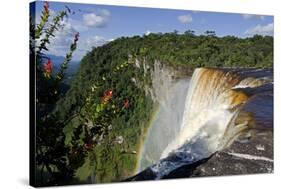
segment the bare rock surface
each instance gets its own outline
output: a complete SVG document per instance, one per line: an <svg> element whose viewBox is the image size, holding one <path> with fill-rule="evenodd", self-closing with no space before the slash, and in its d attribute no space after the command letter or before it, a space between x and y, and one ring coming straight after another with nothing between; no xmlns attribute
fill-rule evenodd
<svg viewBox="0 0 281 189"><path fill-rule="evenodd" d="M203 176L210 176L229 175L246 174L269 173L273 172L273 131L262 131L255 134L250 140L246 142L237 140L231 146L227 148L222 151L218 152L210 158L207 162L202 164L195 169L190 177Z"/></svg>

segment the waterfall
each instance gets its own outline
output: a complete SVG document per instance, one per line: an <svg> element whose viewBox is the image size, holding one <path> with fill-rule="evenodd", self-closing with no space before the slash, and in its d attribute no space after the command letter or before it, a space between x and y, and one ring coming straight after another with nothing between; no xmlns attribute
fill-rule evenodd
<svg viewBox="0 0 281 189"><path fill-rule="evenodd" d="M169 143L169 142L175 138L180 129L180 125L181 125L184 107L184 101L187 91L189 84L189 79L182 79L174 83L176 84L167 91L168 97L160 101L158 106L158 110L155 114L151 122L152 125L148 131L147 135L141 154L138 170L141 170L155 163L159 160L161 155L163 151Z"/></svg>
<svg viewBox="0 0 281 189"><path fill-rule="evenodd" d="M180 108L181 112L181 121L168 125L169 127L178 128L176 134L173 134L173 138L167 143L166 137L157 137L158 144L165 140L165 148L161 148L162 152L157 162L149 168L157 175L157 178L161 178L173 170L181 166L206 158L230 144L239 134L248 129L261 126L265 127L272 124L272 104L273 100L272 95L273 84L272 71L259 69L224 69L198 68L193 73L186 96L183 100L184 104L184 108ZM151 127L161 128L157 122ZM148 136L147 141L151 138L156 136ZM148 155L143 152L142 156ZM173 112L179 112L174 109Z"/></svg>
<svg viewBox="0 0 281 189"><path fill-rule="evenodd" d="M172 143L170 143L163 153L161 157L162 158L166 157L171 150L176 149L195 136L201 128L201 135L210 135L207 137L213 137L208 140L214 140L209 147L213 152L216 148L219 137L220 138L235 113L232 108L246 101L248 97L243 93L232 90L233 87L239 83L239 76L235 74L218 70L206 69L200 68L202 69L196 69L192 77L191 84L186 99L183 119L180 133Z"/></svg>

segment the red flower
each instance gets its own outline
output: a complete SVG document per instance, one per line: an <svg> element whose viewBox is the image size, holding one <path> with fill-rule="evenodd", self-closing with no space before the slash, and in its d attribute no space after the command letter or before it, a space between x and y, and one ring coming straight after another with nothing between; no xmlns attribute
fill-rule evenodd
<svg viewBox="0 0 281 189"><path fill-rule="evenodd" d="M127 98L124 102L124 108L127 108L125 109L129 108L129 100Z"/></svg>
<svg viewBox="0 0 281 189"><path fill-rule="evenodd" d="M88 150L92 149L93 145L92 143L86 143L85 145L84 143L84 147L87 151Z"/></svg>
<svg viewBox="0 0 281 189"><path fill-rule="evenodd" d="M44 3L44 4L43 8L44 6L44 11L47 13L49 13L49 4L46 0Z"/></svg>
<svg viewBox="0 0 281 189"><path fill-rule="evenodd" d="M112 90L109 89L105 91L103 97L101 98L102 102L102 103L106 103L111 99L113 94Z"/></svg>
<svg viewBox="0 0 281 189"><path fill-rule="evenodd" d="M44 72L49 75L52 73L53 65L50 59L48 59L48 62L44 64Z"/></svg>
<svg viewBox="0 0 281 189"><path fill-rule="evenodd" d="M113 92L112 94L112 90L109 90L105 91L104 95L105 93L105 95L110 97L111 99Z"/></svg>

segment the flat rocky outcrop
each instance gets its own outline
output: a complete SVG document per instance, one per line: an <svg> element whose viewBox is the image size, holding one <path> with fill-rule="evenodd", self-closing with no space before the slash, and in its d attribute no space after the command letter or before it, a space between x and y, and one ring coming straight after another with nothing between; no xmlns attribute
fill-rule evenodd
<svg viewBox="0 0 281 189"><path fill-rule="evenodd" d="M273 173L273 132L269 130L265 131L261 131L257 133L250 139L246 142L242 140L237 140L229 147L213 155L207 162L202 164L195 169L191 175L191 177L202 176L214 176L229 175L246 174L269 173Z"/></svg>

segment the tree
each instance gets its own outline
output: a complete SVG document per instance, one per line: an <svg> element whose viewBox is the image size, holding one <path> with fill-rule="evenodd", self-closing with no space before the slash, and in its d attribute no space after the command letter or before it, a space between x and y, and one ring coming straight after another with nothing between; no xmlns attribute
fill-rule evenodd
<svg viewBox="0 0 281 189"><path fill-rule="evenodd" d="M204 34L211 37L216 36L216 35L215 31L212 31L208 30L204 32Z"/></svg>
<svg viewBox="0 0 281 189"><path fill-rule="evenodd" d="M195 35L195 31L191 30L188 30L184 32L185 35L190 36L194 36Z"/></svg>

